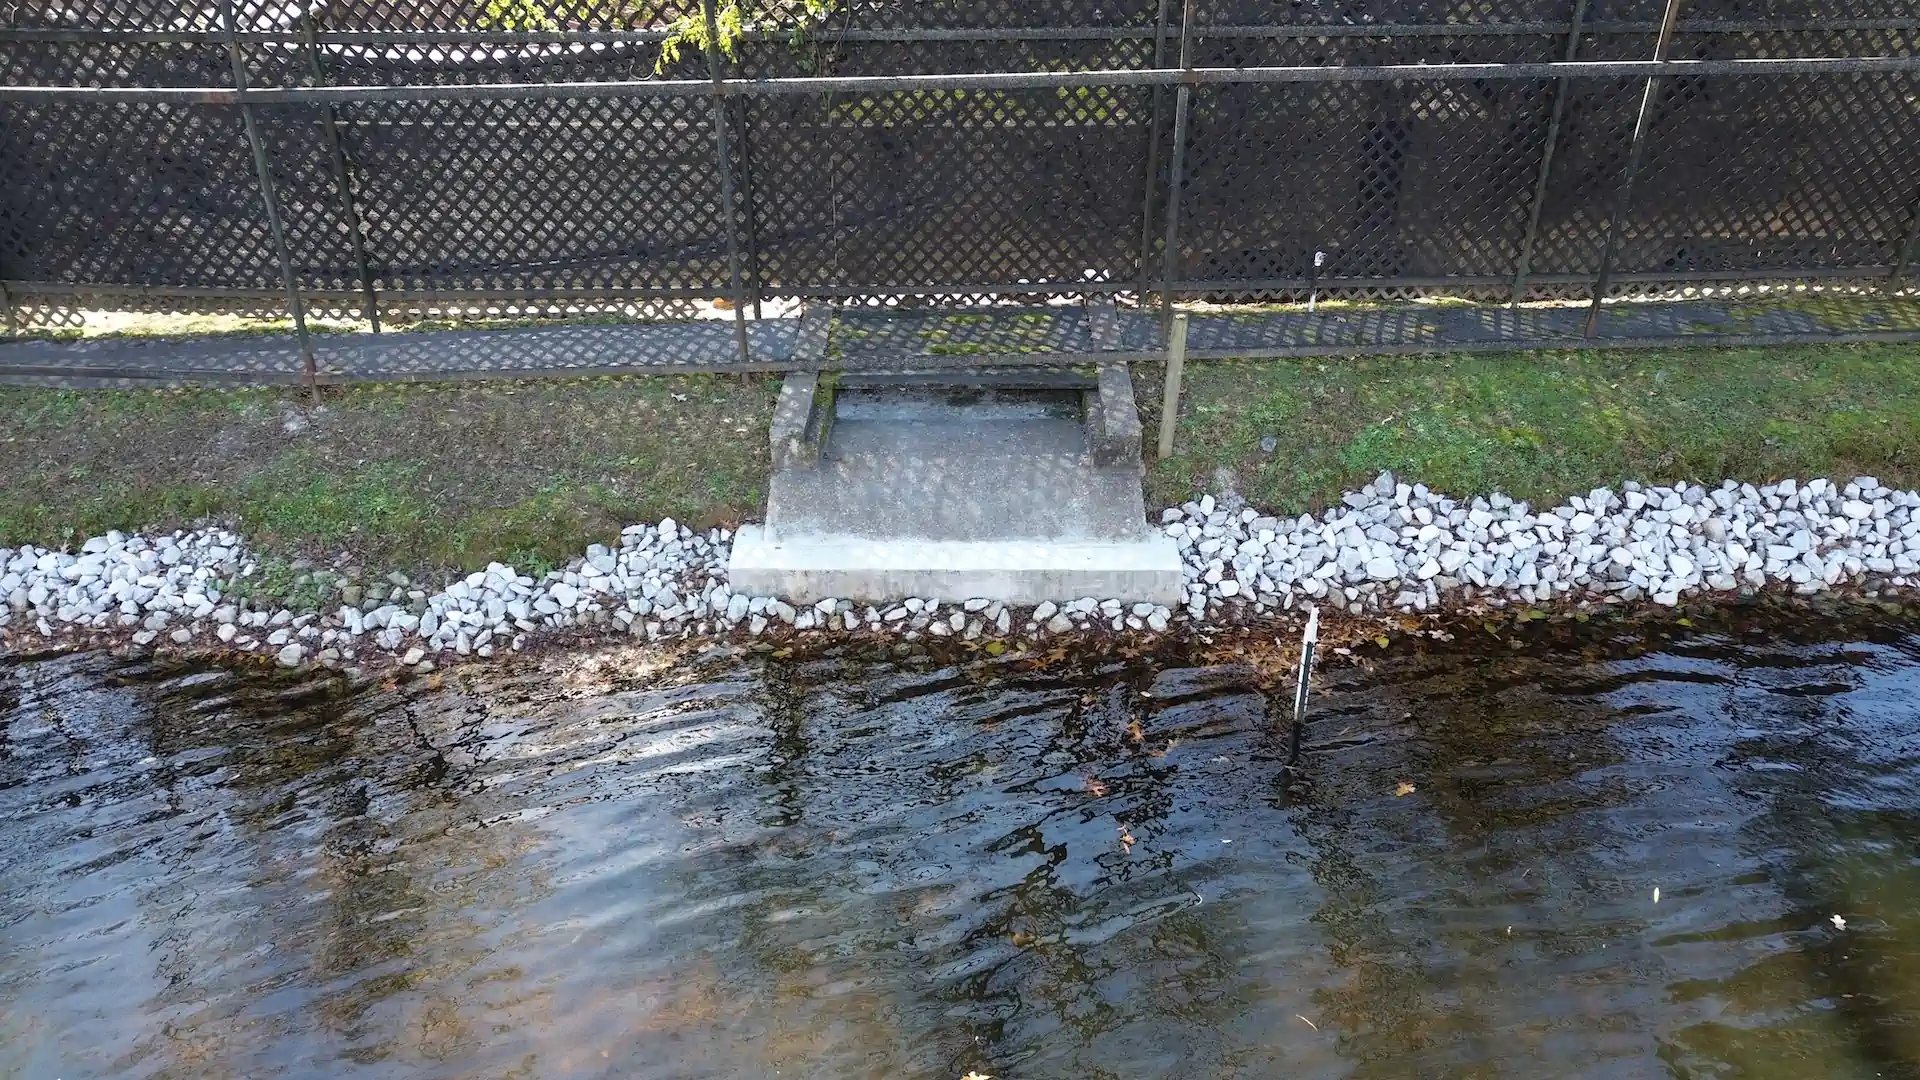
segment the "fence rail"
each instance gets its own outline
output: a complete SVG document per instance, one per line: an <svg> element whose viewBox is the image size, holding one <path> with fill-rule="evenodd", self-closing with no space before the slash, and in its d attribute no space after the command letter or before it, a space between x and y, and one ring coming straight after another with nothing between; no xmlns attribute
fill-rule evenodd
<svg viewBox="0 0 1920 1080"><path fill-rule="evenodd" d="M0 8L0 299L10 330L60 324L90 306L316 312L373 323L430 317L684 314L694 300L730 300L743 361L752 361L746 313L776 297L890 303L1119 295L1150 302L1454 295L1484 300L1580 299L1594 306L1619 293L1808 281L1855 289L1909 287L1920 211L1920 12L1880 0L1369 0L1273 4L1258 0L845 2L797 28L775 25L786 5L624 0L279 3L141 0L57 6L29 1Z"/></svg>

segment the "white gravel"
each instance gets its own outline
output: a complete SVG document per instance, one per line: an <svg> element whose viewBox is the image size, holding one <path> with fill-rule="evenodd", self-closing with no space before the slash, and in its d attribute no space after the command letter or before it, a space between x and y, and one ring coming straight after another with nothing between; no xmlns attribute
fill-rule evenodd
<svg viewBox="0 0 1920 1080"><path fill-rule="evenodd" d="M1179 610L1094 597L1064 598L1019 614L986 598L954 605L915 598L881 608L831 598L801 609L775 598L734 595L727 585L728 531L693 532L671 520L626 528L616 548L595 545L565 568L536 577L496 563L430 593L400 575L331 589L327 612L297 612L244 600L260 564L241 538L217 528L149 537L115 532L89 540L76 552L0 547L0 644L121 637L136 645L217 646L271 656L280 664L342 666L380 655L423 666L446 654L483 657L520 649L536 636L593 627L651 641L709 635L889 630L905 639L1058 634L1094 629L1164 632L1184 624L1236 624L1313 604L1352 611L1433 611L1463 605L1677 603L1688 595L1782 588L1806 595L1833 588L1910 589L1920 585L1920 492L1887 489L1872 477L1771 484L1598 489L1551 508L1536 509L1497 494L1460 501L1384 475L1318 517L1279 518L1213 495L1162 512L1160 526L1180 547L1187 571L1187 603Z"/></svg>

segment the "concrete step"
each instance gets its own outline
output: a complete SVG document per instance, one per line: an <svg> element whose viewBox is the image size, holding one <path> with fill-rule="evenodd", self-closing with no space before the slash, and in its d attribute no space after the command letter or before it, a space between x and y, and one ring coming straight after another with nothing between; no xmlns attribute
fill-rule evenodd
<svg viewBox="0 0 1920 1080"><path fill-rule="evenodd" d="M1053 371L1037 369L1028 371L972 372L967 371L882 373L870 372L847 372L838 377L837 384L840 391L857 390L912 389L1037 390L1084 391L1097 389L1098 377L1073 371Z"/></svg>
<svg viewBox="0 0 1920 1080"><path fill-rule="evenodd" d="M831 596L875 602L913 595L950 601L983 597L1021 604L1089 596L1179 604L1182 571L1176 547L1144 519L1139 427L1126 372L1116 366L1095 378L1018 380L1007 383L867 380L829 395L812 375L795 375L784 389L773 433L776 463L764 526L745 529L736 540L731 569L735 590L811 602Z"/></svg>

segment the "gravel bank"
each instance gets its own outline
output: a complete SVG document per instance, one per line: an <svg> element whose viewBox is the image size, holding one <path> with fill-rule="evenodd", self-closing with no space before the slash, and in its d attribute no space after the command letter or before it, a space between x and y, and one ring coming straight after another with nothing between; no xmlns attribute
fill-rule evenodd
<svg viewBox="0 0 1920 1080"><path fill-rule="evenodd" d="M836 599L799 609L776 598L735 595L727 585L728 530L693 531L671 520L625 528L616 547L594 545L564 568L536 577L496 563L435 590L396 574L370 582L333 581L323 610L297 611L246 598L259 563L242 538L217 528L150 537L112 533L89 540L76 552L0 547L0 647L19 649L66 643L226 649L270 656L283 666L399 663L423 668L448 658L519 651L543 635L590 632L656 641L697 637L889 632L904 638L1032 638L1094 630L1158 633L1246 623L1315 604L1361 614L1529 605L1677 604L1688 595L1784 589L1807 595L1831 589L1902 590L1920 586L1920 492L1889 489L1870 477L1770 484L1599 489L1544 510L1496 494L1461 501L1383 475L1317 517L1274 518L1227 496L1164 509L1160 526L1180 545L1187 569L1187 603L1178 610L1086 596L1018 611L982 598L955 604L916 599L882 607Z"/></svg>

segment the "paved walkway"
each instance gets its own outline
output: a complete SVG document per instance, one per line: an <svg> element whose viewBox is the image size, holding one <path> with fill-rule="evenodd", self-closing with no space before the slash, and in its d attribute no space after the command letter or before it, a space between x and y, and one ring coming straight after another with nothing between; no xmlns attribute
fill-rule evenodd
<svg viewBox="0 0 1920 1080"><path fill-rule="evenodd" d="M316 356L325 382L424 381L827 367L866 370L1067 364L1158 358L1159 314L1074 305L1025 308L884 310L860 309L796 318L749 322L750 364L740 362L732 323L715 321L313 336ZM1506 307L1424 304L1373 307L1194 314L1190 324L1190 356L1200 359L1564 348L1774 344L1796 342L1920 341L1920 298L1800 298L1782 302L1726 301L1635 302L1609 305L1597 338L1584 337L1585 307ZM0 342L0 384L78 387L299 384L304 378L300 349L291 334L242 334L178 339L133 337Z"/></svg>

